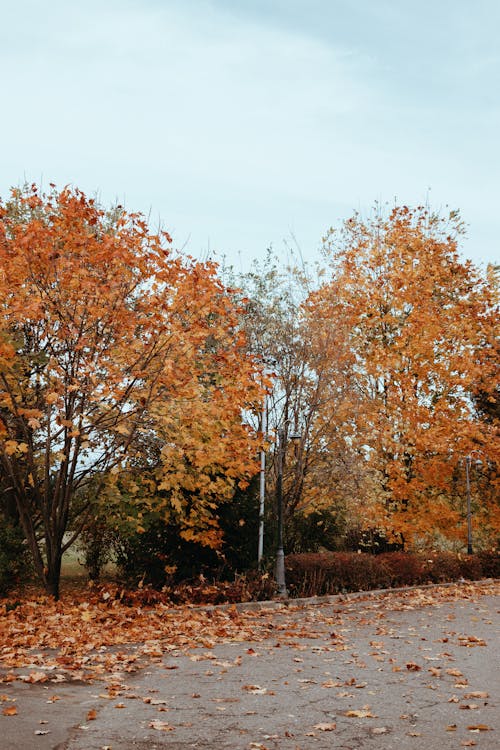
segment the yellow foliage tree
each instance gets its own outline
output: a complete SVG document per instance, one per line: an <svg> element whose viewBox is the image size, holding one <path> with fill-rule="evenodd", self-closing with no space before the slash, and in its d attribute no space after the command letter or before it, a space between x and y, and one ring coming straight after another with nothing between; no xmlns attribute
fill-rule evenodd
<svg viewBox="0 0 500 750"><path fill-rule="evenodd" d="M156 454L151 501L162 513L173 507L185 525L186 535L198 535L206 544L217 544L216 506L257 469L258 436L243 420L243 414L261 400L258 370L237 327L239 312L233 298L218 279L216 266L183 259L170 251L168 234L153 235L142 217L119 209L107 213L78 190L65 189L45 195L33 187L13 191L12 199L0 207L0 464L3 482L15 497L20 520L32 553L35 567L48 592L58 597L62 553L74 540L85 523L88 504L75 508L74 497L90 484L98 495L106 483L129 475L134 466L150 465L144 456L153 444ZM187 507L187 496L197 499ZM74 533L67 535L70 519Z"/></svg>
<svg viewBox="0 0 500 750"><path fill-rule="evenodd" d="M325 242L325 251L331 262L331 278L307 300L307 313L313 340L318 342L315 356L321 362L327 361L332 369L332 384L342 377L352 384L346 392L356 397L338 404L336 418L328 405L319 418L344 433L368 471L368 480L362 493L365 523L375 525L404 543L439 531L449 537L464 537L464 458L471 453L480 454L489 478L489 491L483 500L481 521L492 531L500 529L498 501L498 471L500 456L497 419L483 420L476 409L475 394L494 401L498 397L497 300L493 283L468 261L461 262L456 245L463 226L455 213L445 221L422 208L399 207L387 217L378 213L365 222L358 215L348 221L340 233L331 232ZM344 416L339 420L338 408L343 408Z"/></svg>

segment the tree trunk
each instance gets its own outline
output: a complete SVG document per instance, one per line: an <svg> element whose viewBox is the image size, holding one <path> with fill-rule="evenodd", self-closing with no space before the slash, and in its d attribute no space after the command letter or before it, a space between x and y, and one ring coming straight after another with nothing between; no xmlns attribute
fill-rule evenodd
<svg viewBox="0 0 500 750"><path fill-rule="evenodd" d="M44 584L46 591L49 596L53 596L56 601L59 600L60 590L60 585L61 567L62 557L60 553L56 553L53 560L48 560L44 578Z"/></svg>
<svg viewBox="0 0 500 750"><path fill-rule="evenodd" d="M58 601L59 595L62 555L61 549L63 534L51 534L51 530L44 523L45 556L43 555L41 547L33 521L29 502L25 495L16 497L20 521L32 555L35 571L43 585L48 595L52 596Z"/></svg>

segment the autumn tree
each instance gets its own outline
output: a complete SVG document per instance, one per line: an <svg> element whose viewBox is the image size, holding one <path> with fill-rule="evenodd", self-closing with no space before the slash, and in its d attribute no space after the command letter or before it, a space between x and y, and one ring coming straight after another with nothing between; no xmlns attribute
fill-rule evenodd
<svg viewBox="0 0 500 750"><path fill-rule="evenodd" d="M289 264L282 264L270 250L262 263L255 262L249 271L232 278L230 282L240 288L244 304L242 323L251 352L264 364L266 374L269 447L266 476L268 508L273 508L275 491L278 442L278 431L282 429L284 438L283 481L285 544L287 551L304 550L324 539L328 530L330 544L335 533L341 533L345 518L345 499L357 496L361 467L344 433L331 428L332 414L340 422L348 401L351 407L355 399L354 394L348 399L346 390L352 385L343 377L341 367L323 357L324 346L332 351L341 338L340 331L330 331L328 341L320 344L304 313L304 301L321 276L321 270L307 267L299 257L291 257ZM308 518L314 516L319 525L316 534L311 534ZM289 433L300 433L301 441L290 444Z"/></svg>
<svg viewBox="0 0 500 750"><path fill-rule="evenodd" d="M311 295L306 306L318 360L330 362L332 371L349 380L357 400L345 409L339 422L327 402L317 418L344 434L368 472L360 496L364 521L403 543L440 532L446 536L464 539L464 484L464 460L469 453L480 455L489 472L489 492L477 510L480 525L491 531L499 528L498 473L500 454L497 419L481 419L477 408L478 400L491 405L497 397L498 351L495 347L498 311L494 288L487 276L458 256L458 242L463 228L458 215L453 213L445 220L422 208L399 207L386 216L378 210L369 221L356 216L345 223L342 232L330 232L325 241L325 253L331 264L331 278Z"/></svg>
<svg viewBox="0 0 500 750"><path fill-rule="evenodd" d="M232 297L218 279L215 266L184 259L170 251L168 234L152 235L142 217L119 208L106 212L78 190L68 189L41 194L35 185L23 190L14 190L10 201L0 205L0 460L2 489L13 500L39 576L49 593L58 596L62 553L71 545L87 522L94 497L104 497L110 508L120 500L124 486L129 499L137 498L165 516L175 513L187 538L197 537L210 546L219 544L216 516L217 505L255 471L258 444L255 432L242 419L243 412L250 412L261 399L258 370L238 328L239 312Z"/></svg>

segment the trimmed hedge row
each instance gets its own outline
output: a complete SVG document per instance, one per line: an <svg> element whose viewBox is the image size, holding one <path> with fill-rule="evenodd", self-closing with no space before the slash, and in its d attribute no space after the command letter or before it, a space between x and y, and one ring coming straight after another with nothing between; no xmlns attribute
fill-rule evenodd
<svg viewBox="0 0 500 750"><path fill-rule="evenodd" d="M441 552L423 554L396 552L373 555L365 553L333 552L329 553L307 553L287 556L285 562L288 592L291 597L304 597L405 586L449 582L462 579L474 580L500 577L500 554L496 552L481 552L474 555L463 555Z"/></svg>

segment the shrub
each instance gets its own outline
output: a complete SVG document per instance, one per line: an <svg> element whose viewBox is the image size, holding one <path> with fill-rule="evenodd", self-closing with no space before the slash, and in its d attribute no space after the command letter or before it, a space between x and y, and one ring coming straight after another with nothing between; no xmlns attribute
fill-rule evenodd
<svg viewBox="0 0 500 750"><path fill-rule="evenodd" d="M435 583L449 582L460 579L462 576L460 562L456 554L445 552L431 552L426 559L424 554L424 571L427 581Z"/></svg>
<svg viewBox="0 0 500 750"><path fill-rule="evenodd" d="M318 596L343 592L366 590L377 588L418 585L456 581L462 578L476 580L482 577L500 577L500 557L498 553L488 552L465 556L442 552L434 552L425 554L396 552L389 552L378 555L371 555L363 553L334 553L290 555L285 558L288 588L291 596L297 597Z"/></svg>
<svg viewBox="0 0 500 750"><path fill-rule="evenodd" d="M83 552L84 560L83 564L91 581L98 581L104 566L113 559L114 552L118 539L116 531L110 526L102 516L96 516L88 526L83 531L79 539L78 546L79 550Z"/></svg>
<svg viewBox="0 0 500 750"><path fill-rule="evenodd" d="M345 533L345 523L340 513L329 509L320 509L307 514L297 512L287 521L285 545L287 549L294 554L318 552L322 549L337 550L342 547L343 540Z"/></svg>
<svg viewBox="0 0 500 750"><path fill-rule="evenodd" d="M338 552L334 553L291 555L286 557L286 568L289 591L292 596L307 596L332 594L344 591L350 591L369 590L390 585L390 575L383 562L379 557L363 553Z"/></svg>
<svg viewBox="0 0 500 750"><path fill-rule="evenodd" d="M29 567L29 558L23 535L19 526L8 520L0 514L0 595L4 595L27 574Z"/></svg>
<svg viewBox="0 0 500 750"><path fill-rule="evenodd" d="M390 576L390 584L392 587L417 585L427 582L427 578L424 565L424 561L420 555L401 552L391 552L379 555L379 559L383 562Z"/></svg>
<svg viewBox="0 0 500 750"><path fill-rule="evenodd" d="M120 575L128 584L136 584L140 582L159 588L169 584L173 581L190 580L209 569L216 569L218 562L217 552L196 543L183 540L179 534L179 527L173 524L167 524L160 519L154 518L145 523L145 531L141 533L131 529L122 531L115 537L115 561Z"/></svg>
<svg viewBox="0 0 500 750"><path fill-rule="evenodd" d="M460 569L461 575L464 579L471 580L476 580L480 579L484 576L482 562L478 555L458 555L458 562Z"/></svg>
<svg viewBox="0 0 500 750"><path fill-rule="evenodd" d="M245 490L237 489L231 502L220 504L218 521L223 537L221 549L216 551L196 541L183 539L183 524L174 518L168 521L145 507L124 503L119 513L109 516L104 505L96 505L96 516L80 538L79 547L84 556L84 564L92 580L98 580L102 567L111 560L116 564L117 574L126 584L136 585L140 582L145 586L150 585L160 589L164 586L186 580L194 580L201 574L209 578L234 579L236 572L250 568L257 564L258 508L258 476ZM133 521L134 517L140 517L140 524Z"/></svg>
<svg viewBox="0 0 500 750"><path fill-rule="evenodd" d="M477 556L481 564L483 577L491 578L500 578L500 552L497 550L489 550L487 551L480 551Z"/></svg>

